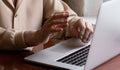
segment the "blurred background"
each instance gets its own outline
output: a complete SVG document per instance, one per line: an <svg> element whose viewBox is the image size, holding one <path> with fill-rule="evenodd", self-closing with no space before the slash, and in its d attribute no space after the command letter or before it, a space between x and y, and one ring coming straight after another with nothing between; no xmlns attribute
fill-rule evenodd
<svg viewBox="0 0 120 70"><path fill-rule="evenodd" d="M109 1L111 0L62 0L65 2L69 5L71 9L72 9L80 16L84 18L90 22L94 24L96 23L96 18L100 7L102 3Z"/></svg>
<svg viewBox="0 0 120 70"><path fill-rule="evenodd" d="M62 0L65 1L76 13L80 16L87 16L85 17L92 16L96 16L100 6L103 2L103 0Z"/></svg>
<svg viewBox="0 0 120 70"><path fill-rule="evenodd" d="M99 8L103 2L111 1L109 0L62 0L64 1L76 12L79 16L92 17L96 17L98 12Z"/></svg>
<svg viewBox="0 0 120 70"><path fill-rule="evenodd" d="M103 2L106 2L111 0L103 0Z"/></svg>

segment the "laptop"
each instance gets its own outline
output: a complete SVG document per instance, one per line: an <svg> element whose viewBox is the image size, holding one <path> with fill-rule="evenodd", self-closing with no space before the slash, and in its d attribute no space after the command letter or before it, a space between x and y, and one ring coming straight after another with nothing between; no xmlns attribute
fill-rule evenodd
<svg viewBox="0 0 120 70"><path fill-rule="evenodd" d="M120 0L112 0L114 1L110 1L103 4L102 5L99 12L96 24L95 32L92 40L91 43L88 43L84 46L82 45L80 40L78 39L73 38L68 40L63 41L51 47L38 52L29 56L25 57L25 60L30 62L34 62L34 63L47 65L55 67L63 68L62 70L66 69L71 70L92 70L96 67L100 65L110 59L120 54L120 12Z"/></svg>

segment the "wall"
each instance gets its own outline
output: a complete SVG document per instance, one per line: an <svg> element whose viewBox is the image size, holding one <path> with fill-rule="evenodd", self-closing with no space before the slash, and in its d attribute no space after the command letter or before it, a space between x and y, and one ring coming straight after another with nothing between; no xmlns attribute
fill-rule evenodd
<svg viewBox="0 0 120 70"><path fill-rule="evenodd" d="M84 16L96 16L98 12L100 6L103 2L103 0L83 0L85 1L84 4Z"/></svg>
<svg viewBox="0 0 120 70"><path fill-rule="evenodd" d="M103 0L62 0L65 1L78 15L80 16L84 15L85 16L96 16L98 12L100 6L103 2Z"/></svg>
<svg viewBox="0 0 120 70"><path fill-rule="evenodd" d="M70 7L70 8L74 10L79 16L83 16L83 11L84 7L83 9L84 5L84 0L62 0L65 1Z"/></svg>
<svg viewBox="0 0 120 70"><path fill-rule="evenodd" d="M103 0L103 2L106 2L111 0Z"/></svg>

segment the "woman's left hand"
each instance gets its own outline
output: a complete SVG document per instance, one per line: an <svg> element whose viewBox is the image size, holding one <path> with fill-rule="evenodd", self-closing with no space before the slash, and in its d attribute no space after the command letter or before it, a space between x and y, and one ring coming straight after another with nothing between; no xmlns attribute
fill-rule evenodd
<svg viewBox="0 0 120 70"><path fill-rule="evenodd" d="M79 38L80 38L82 42L86 43L89 42L92 37L94 31L93 26L92 24L88 23L85 19L81 18L75 22L71 27L70 25L70 32L74 37Z"/></svg>

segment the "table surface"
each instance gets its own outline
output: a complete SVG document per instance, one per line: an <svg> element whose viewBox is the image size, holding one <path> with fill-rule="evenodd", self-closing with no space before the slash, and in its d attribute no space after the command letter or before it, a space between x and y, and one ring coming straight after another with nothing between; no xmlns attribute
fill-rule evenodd
<svg viewBox="0 0 120 70"><path fill-rule="evenodd" d="M53 67L47 66L40 64L39 65L37 64L29 63L24 60L24 57L28 56L32 54L34 53L32 52L36 52L41 50L43 46L43 45L38 45L42 47L37 47L39 46L35 47L32 51L25 50L19 51L0 51L0 70L58 70L58 67L57 69ZM95 70L120 70L120 55L117 56L101 65L94 69ZM58 40L51 40L46 44L45 43L44 47L48 48L48 47L53 45L58 42L60 41Z"/></svg>
<svg viewBox="0 0 120 70"><path fill-rule="evenodd" d="M12 51L7 52L9 51L5 52L5 51L0 52L0 70L50 70L51 69L52 70L52 66L51 68L47 66L41 65L37 65L30 63L26 63L28 62L24 61L24 57L28 56L29 55L33 54L33 52L24 50L25 51L14 51L10 52ZM120 55L117 56L103 64L96 68L95 70L120 70Z"/></svg>
<svg viewBox="0 0 120 70"><path fill-rule="evenodd" d="M33 52L24 50L22 51L7 51L7 52L5 51L1 51L0 54L0 70L52 70L52 66L51 68L47 66L43 65L38 65L30 63L26 63L28 62L24 61L24 57L28 56L29 55L33 54ZM120 55L116 56L116 57L101 65L94 70L120 70Z"/></svg>
<svg viewBox="0 0 120 70"><path fill-rule="evenodd" d="M1 51L0 54L0 70L46 70L46 69L41 67L26 63L24 60L24 56L25 57L29 55L33 54L33 53L29 51L24 50L22 51Z"/></svg>

